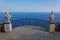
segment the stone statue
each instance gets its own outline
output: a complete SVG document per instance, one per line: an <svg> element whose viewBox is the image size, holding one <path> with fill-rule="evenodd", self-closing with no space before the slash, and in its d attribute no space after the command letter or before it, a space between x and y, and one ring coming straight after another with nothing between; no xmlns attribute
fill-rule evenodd
<svg viewBox="0 0 60 40"><path fill-rule="evenodd" d="M50 22L54 22L54 18L55 18L53 11L52 10L50 15L49 19L50 17Z"/></svg>
<svg viewBox="0 0 60 40"><path fill-rule="evenodd" d="M11 15L10 15L7 11L5 15L6 21L6 22L10 22Z"/></svg>

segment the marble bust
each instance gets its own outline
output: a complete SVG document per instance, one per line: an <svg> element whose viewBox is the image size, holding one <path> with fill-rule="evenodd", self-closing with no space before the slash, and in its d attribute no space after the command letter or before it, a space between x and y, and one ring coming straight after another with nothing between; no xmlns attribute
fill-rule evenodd
<svg viewBox="0 0 60 40"><path fill-rule="evenodd" d="M5 16L6 20L6 22L10 22L11 16L9 13L10 12L6 12Z"/></svg>
<svg viewBox="0 0 60 40"><path fill-rule="evenodd" d="M53 11L51 11L51 13L49 17L50 18L50 22L54 22L55 16Z"/></svg>

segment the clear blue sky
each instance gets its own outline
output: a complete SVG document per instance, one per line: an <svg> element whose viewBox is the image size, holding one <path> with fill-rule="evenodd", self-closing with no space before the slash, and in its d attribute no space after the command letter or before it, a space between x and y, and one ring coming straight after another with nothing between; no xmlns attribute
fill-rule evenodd
<svg viewBox="0 0 60 40"><path fill-rule="evenodd" d="M60 0L0 0L0 11L7 11L5 10L12 11L20 11L25 12L23 11L29 12L27 11L32 12L30 11L35 12L47 11L48 12L52 10L53 11L60 11Z"/></svg>

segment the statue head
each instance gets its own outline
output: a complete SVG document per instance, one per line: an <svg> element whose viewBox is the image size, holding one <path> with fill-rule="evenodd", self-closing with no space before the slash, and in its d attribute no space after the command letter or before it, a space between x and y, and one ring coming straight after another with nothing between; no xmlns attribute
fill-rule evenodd
<svg viewBox="0 0 60 40"><path fill-rule="evenodd" d="M10 18L11 16L7 10L5 16L6 18Z"/></svg>
<svg viewBox="0 0 60 40"><path fill-rule="evenodd" d="M6 22L10 22L11 16L9 13L10 12L6 12L5 16L6 20Z"/></svg>
<svg viewBox="0 0 60 40"><path fill-rule="evenodd" d="M51 15L54 15L54 13L55 12L51 11Z"/></svg>

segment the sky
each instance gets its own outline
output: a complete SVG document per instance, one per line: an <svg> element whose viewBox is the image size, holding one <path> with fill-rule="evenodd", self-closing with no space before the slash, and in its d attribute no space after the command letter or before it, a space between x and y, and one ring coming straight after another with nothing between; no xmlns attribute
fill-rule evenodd
<svg viewBox="0 0 60 40"><path fill-rule="evenodd" d="M46 12L55 11L56 12L60 12L60 0L0 0L0 11L4 11L9 10L7 11L12 11L25 12L44 12L42 11Z"/></svg>

